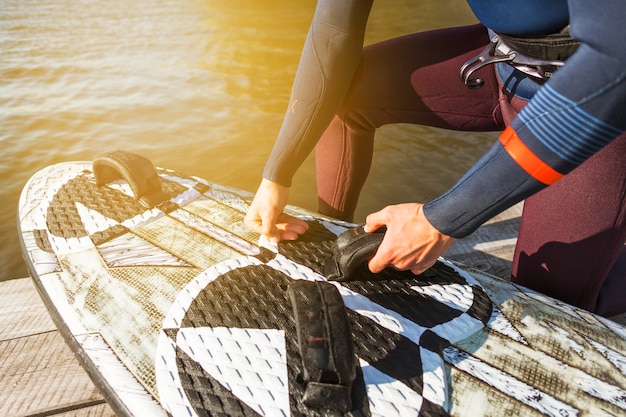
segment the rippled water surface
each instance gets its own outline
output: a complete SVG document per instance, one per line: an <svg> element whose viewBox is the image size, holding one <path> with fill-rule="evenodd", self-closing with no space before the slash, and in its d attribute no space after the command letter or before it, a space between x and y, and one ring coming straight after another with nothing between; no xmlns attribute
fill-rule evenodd
<svg viewBox="0 0 626 417"><path fill-rule="evenodd" d="M105 151L124 149L142 154L159 166L175 169L220 183L255 191L286 107L292 80L315 4L312 0L179 0L175 1L139 0L0 0L0 192L3 198L0 207L0 280L26 276L17 238L16 213L19 195L26 180L38 170L53 163L75 160L88 160ZM392 202L431 199L451 185L494 139L490 135L456 133L421 127L398 126L382 128L377 137L375 162L358 209L357 219ZM446 26L476 22L463 0L380 0L372 10L366 42L370 43L406 33ZM316 206L313 160L311 156L296 176L291 202L311 209Z"/></svg>

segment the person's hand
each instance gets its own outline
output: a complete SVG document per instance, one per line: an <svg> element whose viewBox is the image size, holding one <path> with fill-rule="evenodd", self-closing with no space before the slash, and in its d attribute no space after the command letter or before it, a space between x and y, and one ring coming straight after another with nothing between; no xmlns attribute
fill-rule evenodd
<svg viewBox="0 0 626 417"><path fill-rule="evenodd" d="M369 260L368 266L372 273L378 273L388 266L401 270L410 270L415 274L420 274L435 264L438 258L451 246L455 239L443 234L433 227L423 214L422 204L416 203L408 203L389 206L366 217L365 232L372 232L385 224L388 230L374 257Z"/></svg>
<svg viewBox="0 0 626 417"><path fill-rule="evenodd" d="M269 180L263 179L255 196L249 210L244 219L246 226L252 230L262 234L274 242L278 242L281 240L295 240L308 229L308 224L302 220L288 214L283 211L287 203L289 194L289 188Z"/></svg>

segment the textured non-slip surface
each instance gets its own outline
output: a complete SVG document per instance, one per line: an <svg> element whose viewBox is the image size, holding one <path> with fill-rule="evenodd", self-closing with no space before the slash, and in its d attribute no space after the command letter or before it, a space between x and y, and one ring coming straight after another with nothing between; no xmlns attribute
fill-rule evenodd
<svg viewBox="0 0 626 417"><path fill-rule="evenodd" d="M250 415L328 415L333 413L302 405L304 386L293 313L285 291L292 280L324 280L323 263L337 234L349 226L291 207L290 211L306 217L311 229L297 241L280 243L276 248L245 228L242 221L251 195L167 170L158 170L164 188L172 199L150 210L137 203L123 180L97 188L88 162L56 165L35 175L23 190L19 213L23 248L35 281L87 368L103 378L105 395L120 414L137 415ZM511 284L480 273L469 273L444 260L421 276L389 270L373 277L364 267L357 272L358 281L335 283L347 310L358 367L352 393L354 409L347 415L523 415L623 415L626 411L626 331L622 327L538 294L522 291Z"/></svg>
<svg viewBox="0 0 626 417"><path fill-rule="evenodd" d="M300 379L301 370L293 314L285 293L291 280L289 258L294 257L319 268L320 255L325 256L326 251L314 249L329 243L334 235L326 235L329 240L318 240L320 225L311 224L309 240L280 247L279 252L286 257L282 266L268 266L276 260L266 253L264 263L241 266L222 274L206 285L190 303L178 328L163 330L173 343L190 337L187 329L196 329L195 336L205 338L191 349L192 355L177 348L177 365L179 370L184 369L181 384L186 391L192 407L198 411L207 408L230 415L235 409L243 412L254 398L243 402L221 394L224 390L219 381L239 382L243 387L232 389L245 391L264 384L271 392L277 387L288 388L289 408L279 410L294 415L323 415L328 412L307 408L301 404L304 387ZM348 303L350 322L356 355L370 367L414 391L413 396L424 397L424 374L438 366L443 376L442 349L472 331L479 330L491 315L491 305L486 295L478 287L471 287L449 267L438 265L425 277L417 278L405 273L393 280L347 282L341 290L345 297L357 300ZM463 303L448 306L411 287L438 287L444 295L449 284L453 293L461 285L469 302L467 311L459 310ZM241 332L258 335L259 341L281 332L285 353L272 356L256 346L255 336L248 342L241 342ZM430 399L424 398L421 404L408 401L398 402L398 406L412 408L415 414L429 415L428 409L436 410L436 415L445 415L443 408L444 398L437 396ZM360 374L353 390L354 404L367 415L366 386L378 384ZM273 369L286 369L286 378L277 383L265 381L265 368L248 368L247 364L261 361ZM224 347L224 354L235 355L232 359L217 353L218 346L231 343L242 346L237 354ZM214 364L201 366L199 349L206 349L205 355L213 358ZM377 406L377 415L392 415L399 412ZM408 322L402 329L392 322L395 314ZM227 374L244 374L240 369L242 362L249 373L237 380ZM436 381L435 391L444 392L445 380ZM304 279L322 279L311 270ZM360 308L377 313L379 317L368 317ZM215 336L213 329L224 329L220 337ZM264 407L258 403L256 410L262 414Z"/></svg>
<svg viewBox="0 0 626 417"><path fill-rule="evenodd" d="M62 415L104 417L114 417L113 413L99 394L87 375L81 367L57 330L30 279L24 278L0 283L0 387L0 415L13 417Z"/></svg>

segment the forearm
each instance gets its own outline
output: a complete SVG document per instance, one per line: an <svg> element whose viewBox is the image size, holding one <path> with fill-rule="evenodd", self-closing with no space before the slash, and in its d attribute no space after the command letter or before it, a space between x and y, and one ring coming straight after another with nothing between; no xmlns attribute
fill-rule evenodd
<svg viewBox="0 0 626 417"><path fill-rule="evenodd" d="M366 24L371 6L373 0L320 0L307 37L292 89L291 99L274 147L263 172L264 178L274 181L284 186L290 186L293 174L312 150L345 97L360 60Z"/></svg>
<svg viewBox="0 0 626 417"><path fill-rule="evenodd" d="M571 1L572 34L582 42L580 48L535 96L500 137L500 141L449 191L423 207L426 217L441 232L454 237L463 237L472 232L485 221L514 204L550 185L575 168L626 130L626 36L621 28L626 13L619 1L603 0L602 5L580 1ZM603 16L593 16L598 12Z"/></svg>
<svg viewBox="0 0 626 417"><path fill-rule="evenodd" d="M483 223L509 207L542 189L545 185L531 177L508 156L502 144L498 142L448 191L434 200L424 205L424 213L429 222L442 233L455 238L462 238L472 233Z"/></svg>

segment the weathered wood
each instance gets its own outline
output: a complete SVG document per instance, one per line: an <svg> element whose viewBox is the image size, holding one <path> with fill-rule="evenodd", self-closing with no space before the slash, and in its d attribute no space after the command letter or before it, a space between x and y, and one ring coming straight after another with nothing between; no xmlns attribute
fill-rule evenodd
<svg viewBox="0 0 626 417"><path fill-rule="evenodd" d="M85 416L115 416L78 362L54 325L30 278L7 281L0 283L0 318L3 322L0 331L0 416L56 416L60 415Z"/></svg>
<svg viewBox="0 0 626 417"><path fill-rule="evenodd" d="M503 212L487 222L471 235L466 238L457 240L445 255L449 259L474 269L505 279L510 279L512 263L523 206L523 201ZM609 318L622 325L626 325L626 313Z"/></svg>
<svg viewBox="0 0 626 417"><path fill-rule="evenodd" d="M89 403L81 403L65 405L50 409L39 411L33 414L28 414L28 417L108 417L115 417L107 403L103 400L93 401L93 405L89 405Z"/></svg>
<svg viewBox="0 0 626 417"><path fill-rule="evenodd" d="M0 341L1 341L57 330L47 311L31 279L15 279L7 281L0 282L0 324Z"/></svg>

